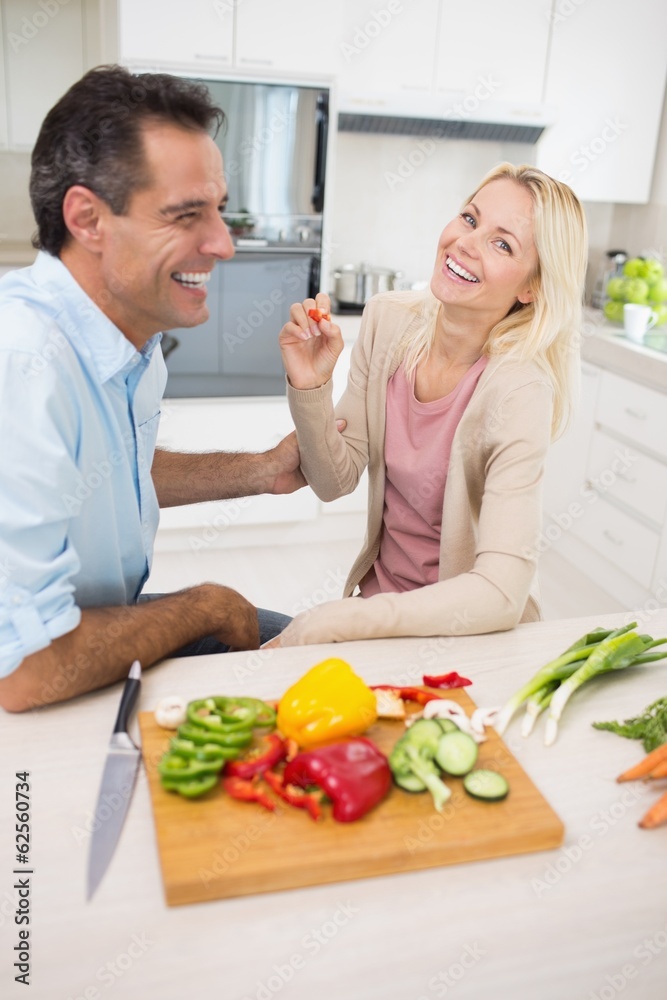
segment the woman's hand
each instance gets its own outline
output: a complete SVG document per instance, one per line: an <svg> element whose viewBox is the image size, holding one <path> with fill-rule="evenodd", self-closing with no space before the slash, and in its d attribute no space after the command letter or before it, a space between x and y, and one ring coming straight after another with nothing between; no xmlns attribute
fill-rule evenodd
<svg viewBox="0 0 667 1000"><path fill-rule="evenodd" d="M329 320L322 318L318 323L307 313L313 308L329 315L330 307L329 297L323 293L318 293L316 299L307 299L302 303L295 303L290 310L290 320L282 329L279 336L279 343L285 370L292 386L300 390L320 387L330 379L337 359L343 349L343 341L340 328Z"/></svg>

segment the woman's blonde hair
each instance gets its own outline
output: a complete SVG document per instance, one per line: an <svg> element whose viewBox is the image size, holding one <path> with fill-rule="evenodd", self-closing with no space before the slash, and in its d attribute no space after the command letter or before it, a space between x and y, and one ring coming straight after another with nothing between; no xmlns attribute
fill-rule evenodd
<svg viewBox="0 0 667 1000"><path fill-rule="evenodd" d="M587 263L587 226L581 203L571 189L533 166L501 163L486 175L476 190L464 204L469 204L483 187L495 180L505 178L511 179L529 191L533 205L533 236L539 263L530 283L535 299L526 305L517 303L504 318L493 327L487 340L486 351L489 356L501 355L524 362L533 360L544 372L554 386L554 408L552 433L555 438L567 425L579 377L579 347L581 332L584 283ZM428 308L424 330L406 347L405 364L409 372L429 353L435 332L435 321L441 304L434 298Z"/></svg>

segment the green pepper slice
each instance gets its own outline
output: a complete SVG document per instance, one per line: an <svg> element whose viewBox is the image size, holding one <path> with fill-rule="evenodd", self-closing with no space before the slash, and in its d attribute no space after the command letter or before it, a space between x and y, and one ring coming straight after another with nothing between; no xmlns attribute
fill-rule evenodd
<svg viewBox="0 0 667 1000"><path fill-rule="evenodd" d="M216 697L197 700L189 703L186 710L188 722L193 725L217 732L233 732L242 729L251 729L255 723L256 711L249 706L242 706L237 703L239 699Z"/></svg>
<svg viewBox="0 0 667 1000"><path fill-rule="evenodd" d="M217 775L209 775L184 781L172 781L168 779L162 779L162 785L166 790L177 792L182 796L189 798L195 798L204 794L209 791L217 785L219 780Z"/></svg>
<svg viewBox="0 0 667 1000"><path fill-rule="evenodd" d="M200 746L211 744L221 745L222 747L240 749L252 743L252 730L245 728L234 731L217 731L185 723L178 728L178 737L187 740L191 741Z"/></svg>
<svg viewBox="0 0 667 1000"><path fill-rule="evenodd" d="M167 752L158 763L158 772L161 778L178 782L213 774L219 774L224 763L221 759L213 761L204 761L186 758L177 753Z"/></svg>
<svg viewBox="0 0 667 1000"><path fill-rule="evenodd" d="M188 759L193 759L201 761L219 761L223 762L235 759L239 754L239 748L222 746L221 744L211 743L198 744L191 740L182 738L177 736L172 739L169 746L169 751L177 754Z"/></svg>
<svg viewBox="0 0 667 1000"><path fill-rule="evenodd" d="M255 712L255 718L254 727L259 728L274 728L276 724L277 712L272 706L260 699L251 697L240 697L233 700L242 707L249 708Z"/></svg>

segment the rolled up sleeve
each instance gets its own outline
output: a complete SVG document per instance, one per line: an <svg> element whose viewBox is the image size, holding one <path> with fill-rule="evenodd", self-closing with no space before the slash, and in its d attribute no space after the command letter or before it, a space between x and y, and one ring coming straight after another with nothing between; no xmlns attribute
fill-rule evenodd
<svg viewBox="0 0 667 1000"><path fill-rule="evenodd" d="M37 371L30 356L0 351L0 393L4 401L0 413L0 439L2 451L0 466L0 678L12 673L26 656L48 646L52 640L74 629L79 624L81 613L75 602L73 578L80 568L79 556L68 542L68 521L65 498L76 489L76 445L78 431L75 413L58 383L58 373L53 365Z"/></svg>

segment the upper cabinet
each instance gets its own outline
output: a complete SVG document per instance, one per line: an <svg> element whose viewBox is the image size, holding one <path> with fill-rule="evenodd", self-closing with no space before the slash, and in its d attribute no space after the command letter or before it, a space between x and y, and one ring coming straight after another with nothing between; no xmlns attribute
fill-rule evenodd
<svg viewBox="0 0 667 1000"><path fill-rule="evenodd" d="M135 65L149 69L159 67L206 71L229 70L233 64L234 12L237 5L233 0L171 0L119 0L119 43L122 60L126 65Z"/></svg>
<svg viewBox="0 0 667 1000"><path fill-rule="evenodd" d="M436 90L463 98L483 94L482 100L498 101L504 103L538 104L542 101L549 40L552 0L511 0L501 3L496 0L477 0L473 3L464 4L451 0L442 0L438 36L437 62L435 72Z"/></svg>
<svg viewBox="0 0 667 1000"><path fill-rule="evenodd" d="M0 148L26 152L32 149L45 116L54 103L92 66L117 59L116 27L116 0L29 0L0 0L0 24L3 43L0 47Z"/></svg>
<svg viewBox="0 0 667 1000"><path fill-rule="evenodd" d="M645 203L649 197L667 75L667 4L662 0L634 0L629 8L626 0L589 0L578 4L556 0L552 18L550 52L546 77L545 102L556 109L556 121L541 137L537 150L537 166L571 185L581 199L591 201Z"/></svg>

